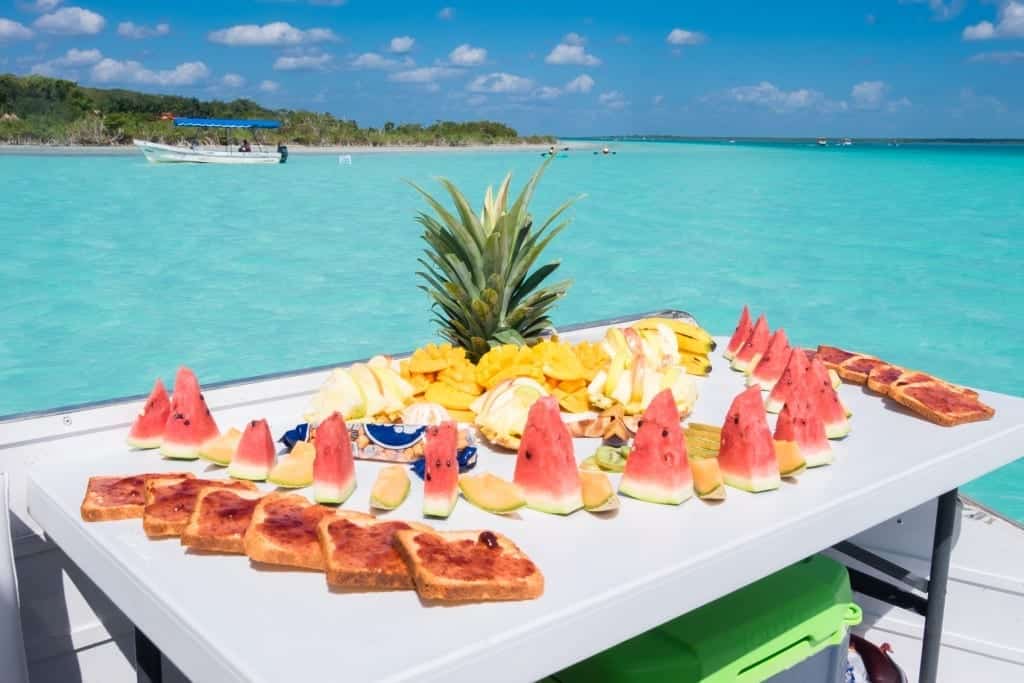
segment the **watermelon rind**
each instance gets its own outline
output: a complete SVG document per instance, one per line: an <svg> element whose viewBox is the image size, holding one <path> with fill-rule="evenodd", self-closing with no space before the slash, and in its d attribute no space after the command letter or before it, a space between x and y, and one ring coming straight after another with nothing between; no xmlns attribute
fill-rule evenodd
<svg viewBox="0 0 1024 683"><path fill-rule="evenodd" d="M683 485L673 488L660 483L629 480L624 476L619 486L619 493L647 502L676 505L681 503L692 497L693 493L692 482L690 486Z"/></svg>
<svg viewBox="0 0 1024 683"><path fill-rule="evenodd" d="M767 347L770 340L770 332L766 318L762 313L753 326L747 339L732 360L731 369L746 373L756 366Z"/></svg>
<svg viewBox="0 0 1024 683"><path fill-rule="evenodd" d="M356 488L356 482L354 474L347 479L336 485L324 482L314 482L314 500L318 503L324 504L339 505L343 503L349 498Z"/></svg>
<svg viewBox="0 0 1024 683"><path fill-rule="evenodd" d="M578 491L567 493L562 496L557 496L547 491L533 490L520 485L527 502L527 507L534 510L551 514L567 515L583 508L582 494Z"/></svg>
<svg viewBox="0 0 1024 683"><path fill-rule="evenodd" d="M193 444L177 443L163 440L160 446L160 452L162 456L169 459L186 460L195 460L199 459L199 451L212 439L199 445Z"/></svg>
<svg viewBox="0 0 1024 683"><path fill-rule="evenodd" d="M778 488L782 484L773 439L766 420L760 390L756 387L749 387L734 398L728 410L721 434L721 445L718 458L719 466L725 483L735 488L752 492L759 492Z"/></svg>
<svg viewBox="0 0 1024 683"><path fill-rule="evenodd" d="M726 485L742 490L754 493L778 489L781 483L779 474L749 477L745 477L740 475L723 471L723 478Z"/></svg>
<svg viewBox="0 0 1024 683"><path fill-rule="evenodd" d="M126 440L127 444L132 448L139 450L149 450L159 448L162 443L162 437L155 437L147 439L142 439L128 436Z"/></svg>
<svg viewBox="0 0 1024 683"><path fill-rule="evenodd" d="M449 517L455 506L458 498L458 490L454 489L451 495L444 495L439 493L427 496L424 496L423 511L424 516L431 517L445 518Z"/></svg>
<svg viewBox="0 0 1024 683"><path fill-rule="evenodd" d="M243 464L236 461L232 461L227 470L228 476L235 479L241 479L253 481L265 481L272 467L253 464Z"/></svg>

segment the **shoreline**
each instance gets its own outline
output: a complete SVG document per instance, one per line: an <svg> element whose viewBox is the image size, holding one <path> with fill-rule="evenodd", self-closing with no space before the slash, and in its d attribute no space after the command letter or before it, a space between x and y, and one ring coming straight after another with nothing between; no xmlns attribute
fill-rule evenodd
<svg viewBox="0 0 1024 683"><path fill-rule="evenodd" d="M516 144L503 143L490 145L482 144L459 146L434 145L420 146L389 145L383 146L320 146L288 145L289 154L300 155L324 155L362 153L426 153L449 152L503 152L518 151L539 152L546 151L551 145L530 143ZM96 146L71 145L17 144L0 143L0 155L106 156L122 156L142 154L134 145L118 145ZM560 148L568 146L573 149L586 149L596 145L582 141L560 141L556 146Z"/></svg>

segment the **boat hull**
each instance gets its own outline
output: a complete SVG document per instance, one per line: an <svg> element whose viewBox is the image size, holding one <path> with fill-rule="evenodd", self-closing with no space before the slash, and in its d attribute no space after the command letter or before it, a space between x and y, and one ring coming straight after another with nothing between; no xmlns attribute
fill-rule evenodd
<svg viewBox="0 0 1024 683"><path fill-rule="evenodd" d="M276 164L281 163L281 154L277 152L241 152L226 150L194 149L169 145L142 140L133 140L133 144L141 150L149 162L157 163L188 163L237 165Z"/></svg>

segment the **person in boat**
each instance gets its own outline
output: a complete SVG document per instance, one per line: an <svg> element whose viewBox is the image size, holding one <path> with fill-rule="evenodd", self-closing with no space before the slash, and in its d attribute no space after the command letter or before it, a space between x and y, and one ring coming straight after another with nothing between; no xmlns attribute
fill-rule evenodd
<svg viewBox="0 0 1024 683"><path fill-rule="evenodd" d="M238 150L240 152L247 153L252 151L250 144L247 139L243 139L242 143Z"/></svg>
<svg viewBox="0 0 1024 683"><path fill-rule="evenodd" d="M608 147L606 145L604 148L603 146L602 153L604 155L608 155L610 151Z"/></svg>

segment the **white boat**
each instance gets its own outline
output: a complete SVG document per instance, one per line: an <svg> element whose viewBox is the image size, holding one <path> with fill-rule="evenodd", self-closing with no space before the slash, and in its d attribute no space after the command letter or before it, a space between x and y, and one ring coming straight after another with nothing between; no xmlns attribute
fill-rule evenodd
<svg viewBox="0 0 1024 683"><path fill-rule="evenodd" d="M849 138L843 138L842 143L841 141L840 145L845 147L848 146L852 146L853 144L852 140Z"/></svg>
<svg viewBox="0 0 1024 683"><path fill-rule="evenodd" d="M862 575L854 584L857 603L864 608L864 621L853 630L875 643L892 645L892 657L912 681L918 681L922 646L929 581L930 561L940 536L953 544L945 596L936 588L935 600L944 602L938 678L925 676L926 680L986 682L1024 680L1024 528L961 496L954 509L952 494L923 504L850 538L856 547L840 543L831 554ZM0 417L0 470L10 478L10 537L19 580L21 620L29 672L33 681L101 681L115 683L143 680L154 665L159 669L162 656L88 576L91 567L79 567L45 534L29 512L26 494L30 469L43 460L70 464L86 451L107 448L121 440L136 411L140 396L23 415ZM294 415L327 377L327 366L207 387L207 396L215 409L250 411L253 404ZM668 311L597 322L561 330L566 340L599 339L606 325L622 324L651 315L675 315ZM4 556L8 549L0 547L0 618L17 603L4 593ZM163 680L188 680L163 657ZM17 680L17 671L0 658L0 681ZM0 475L0 546L5 543L2 479ZM130 547L148 562L146 540ZM937 520L952 527L948 534L934 532ZM4 622L0 619L0 655L3 651ZM603 629L587 632L595 638ZM501 680L517 680L511 673ZM1019 432L1019 426L1002 433Z"/></svg>
<svg viewBox="0 0 1024 683"><path fill-rule="evenodd" d="M253 131L253 135L257 150L237 148L227 144L223 149L202 147L196 145L182 146L170 145L144 140L133 139L133 144L140 149L150 162L161 163L238 164L244 165L285 163L288 156L287 146L279 145L275 151L264 150L256 138L255 131L259 129L274 129L280 127L280 123L272 120L250 120L174 118L175 127L213 128L230 129L249 129Z"/></svg>
<svg viewBox="0 0 1024 683"><path fill-rule="evenodd" d="M828 143L827 139L823 138L818 138L816 142L817 146L826 146L829 144Z"/></svg>

